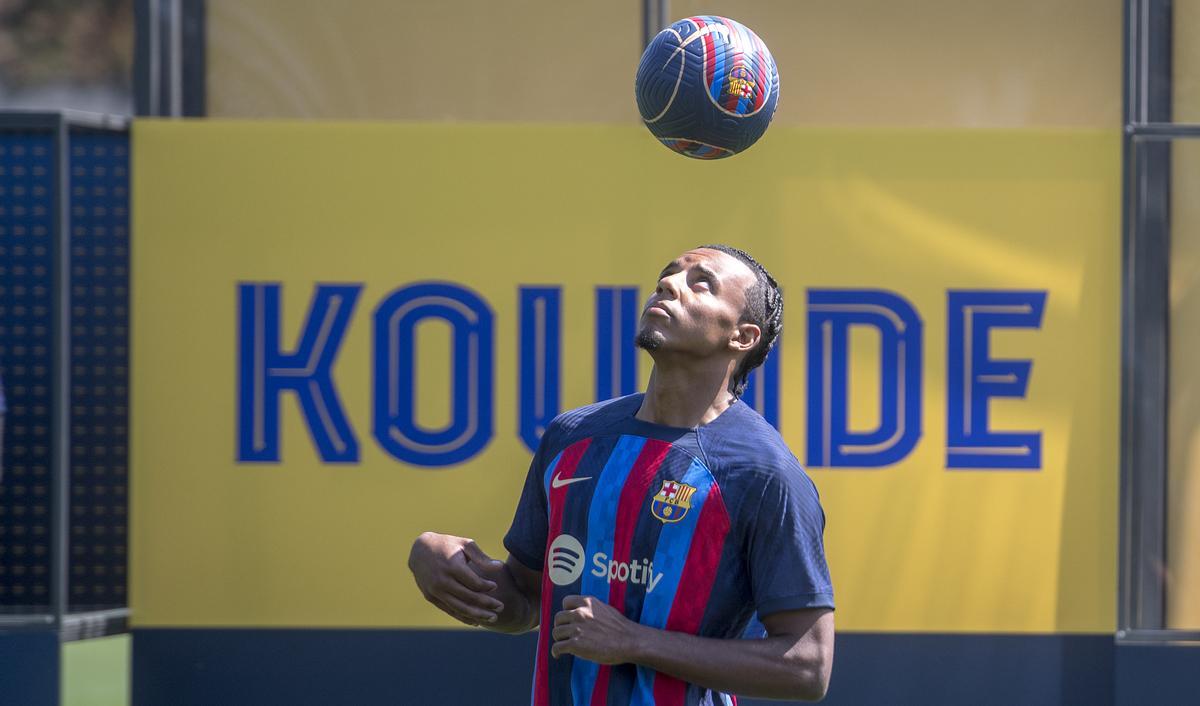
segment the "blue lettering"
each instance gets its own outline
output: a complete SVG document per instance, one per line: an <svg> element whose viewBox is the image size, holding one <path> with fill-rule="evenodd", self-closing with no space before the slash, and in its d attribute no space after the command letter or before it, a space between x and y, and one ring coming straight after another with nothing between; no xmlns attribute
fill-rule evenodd
<svg viewBox="0 0 1200 706"><path fill-rule="evenodd" d="M550 422L560 412L561 302L561 289L557 287L519 287L520 324L518 432L529 451L535 451L542 436Z"/></svg>
<svg viewBox="0 0 1200 706"><path fill-rule="evenodd" d="M596 287L595 356L596 366L595 389L595 399L599 401L638 392L638 360L635 342L640 314L640 304L637 287Z"/></svg>
<svg viewBox="0 0 1200 706"><path fill-rule="evenodd" d="M339 399L332 377L332 366L346 331L361 288L358 284L317 286L295 350L287 354L280 349L281 312L280 301L281 285L277 283L239 283L239 383L237 460L243 462L280 462L279 396L284 390L294 393L299 400L303 416L321 459L328 463L353 463L358 461L358 443Z"/></svg>
<svg viewBox="0 0 1200 706"><path fill-rule="evenodd" d="M911 452L921 435L922 322L912 305L897 294L878 290L810 290L808 322L808 465L823 467L876 467L895 464ZM849 333L852 326L867 326L877 329L881 338L880 362L881 366L880 425L870 432L849 430Z"/></svg>
<svg viewBox="0 0 1200 706"><path fill-rule="evenodd" d="M778 338L774 347L762 365L751 372L741 399L760 414L776 429L780 429L780 367L782 338Z"/></svg>
<svg viewBox="0 0 1200 706"><path fill-rule="evenodd" d="M1037 469L1041 467L1041 433L1033 431L1019 432L995 432L988 429L989 400L994 397L1025 397L1032 365L1030 360L996 360L989 356L990 331L997 328L1040 328L1047 294L1043 291L950 291L948 295L947 342L947 467L961 469Z"/></svg>
<svg viewBox="0 0 1200 706"><path fill-rule="evenodd" d="M434 282L409 285L394 291L380 303L374 314L374 436L383 449L398 460L420 466L444 466L466 461L482 450L490 440L493 432L493 315L485 300L470 290L457 284ZM415 397L417 371L415 331L421 321L434 318L445 320L452 329L452 364L453 378L450 423L443 429L426 429L417 424Z"/></svg>
<svg viewBox="0 0 1200 706"><path fill-rule="evenodd" d="M374 311L372 432L384 451L402 462L427 468L467 462L487 446L494 432L494 315L486 301L470 288L444 281L406 285L385 297ZM879 290L812 289L808 293L808 373L807 464L812 467L882 467L900 462L914 449L922 434L923 322L912 304L896 293ZM333 380L333 369L362 289L362 284L317 284L293 349L284 350L282 340L281 283L245 282L238 284L238 342L237 461L249 463L278 463L281 459L280 397L286 392L294 394L318 456L325 463L358 463L360 447ZM947 469L1040 469L1041 431L993 431L988 422L992 398L1025 398L1032 369L1032 361L993 359L989 348L993 329L1041 328L1047 292L954 290L947 293ZM560 286L518 286L518 436L531 452L562 408L563 293ZM637 392L639 377L635 341L641 306L636 287L604 286L595 289L595 396L599 400ZM416 416L419 375L416 342L418 325L431 319L447 323L452 331L450 420L442 429L422 426ZM873 357L873 351L852 356L851 339L862 326L880 335L879 423L875 429L851 429L851 360ZM782 392L780 349L749 377L742 399L779 429Z"/></svg>

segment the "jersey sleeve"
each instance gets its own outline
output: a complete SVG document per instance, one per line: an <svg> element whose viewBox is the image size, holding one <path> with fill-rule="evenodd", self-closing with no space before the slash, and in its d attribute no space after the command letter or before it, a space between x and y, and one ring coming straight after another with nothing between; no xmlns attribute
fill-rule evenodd
<svg viewBox="0 0 1200 706"><path fill-rule="evenodd" d="M548 504L544 483L545 455L547 451L549 431L543 437L531 462L523 489L510 528L504 538L504 546L513 556L530 569L539 571L543 568L548 529Z"/></svg>
<svg viewBox="0 0 1200 706"><path fill-rule="evenodd" d="M767 480L759 510L754 516L750 537L748 560L753 601L759 616L787 610L825 607L834 608L833 591L823 547L824 516L815 486L798 466Z"/></svg>

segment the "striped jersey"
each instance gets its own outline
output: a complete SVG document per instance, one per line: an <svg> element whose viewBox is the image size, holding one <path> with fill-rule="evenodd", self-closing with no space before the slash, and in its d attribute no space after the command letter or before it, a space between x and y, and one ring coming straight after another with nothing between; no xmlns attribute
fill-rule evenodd
<svg viewBox="0 0 1200 706"><path fill-rule="evenodd" d="M634 664L604 666L574 656L550 657L552 622L568 594L596 596L643 625L715 638L739 639L756 611L761 617L777 611L833 606L833 594L823 549L824 516L815 487L775 429L743 402L735 402L712 422L693 429L668 427L636 419L644 395L636 394L574 410L555 418L543 436L533 460L505 546L518 561L542 573L541 614L532 699L534 706L623 704L667 706L734 703L733 698Z"/></svg>

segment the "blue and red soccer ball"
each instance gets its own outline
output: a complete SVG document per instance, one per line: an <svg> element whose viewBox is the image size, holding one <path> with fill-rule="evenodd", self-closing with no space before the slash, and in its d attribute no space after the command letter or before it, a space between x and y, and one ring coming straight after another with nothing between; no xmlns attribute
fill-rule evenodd
<svg viewBox="0 0 1200 706"><path fill-rule="evenodd" d="M716 16L696 16L677 21L656 36L644 52L636 75L635 88L638 107L645 124L660 142L680 154L699 159L721 159L745 150L761 137L773 117L779 94L779 75L773 58L765 44L753 31L733 20Z"/></svg>

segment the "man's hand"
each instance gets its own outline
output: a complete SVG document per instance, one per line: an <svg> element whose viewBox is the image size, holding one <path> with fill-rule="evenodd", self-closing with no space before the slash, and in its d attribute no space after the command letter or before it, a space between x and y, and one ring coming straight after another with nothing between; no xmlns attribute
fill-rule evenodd
<svg viewBox="0 0 1200 706"><path fill-rule="evenodd" d="M550 651L554 658L569 654L602 664L618 664L632 661L631 656L637 643L637 631L642 628L605 602L590 596L570 595L563 600L563 610L556 614L552 634L554 641Z"/></svg>
<svg viewBox="0 0 1200 706"><path fill-rule="evenodd" d="M411 549L408 564L424 597L434 605L455 619L472 626L494 623L505 605L489 594L497 588L497 581L490 579L505 570L503 563L488 557L472 539L427 532L417 538Z"/></svg>

